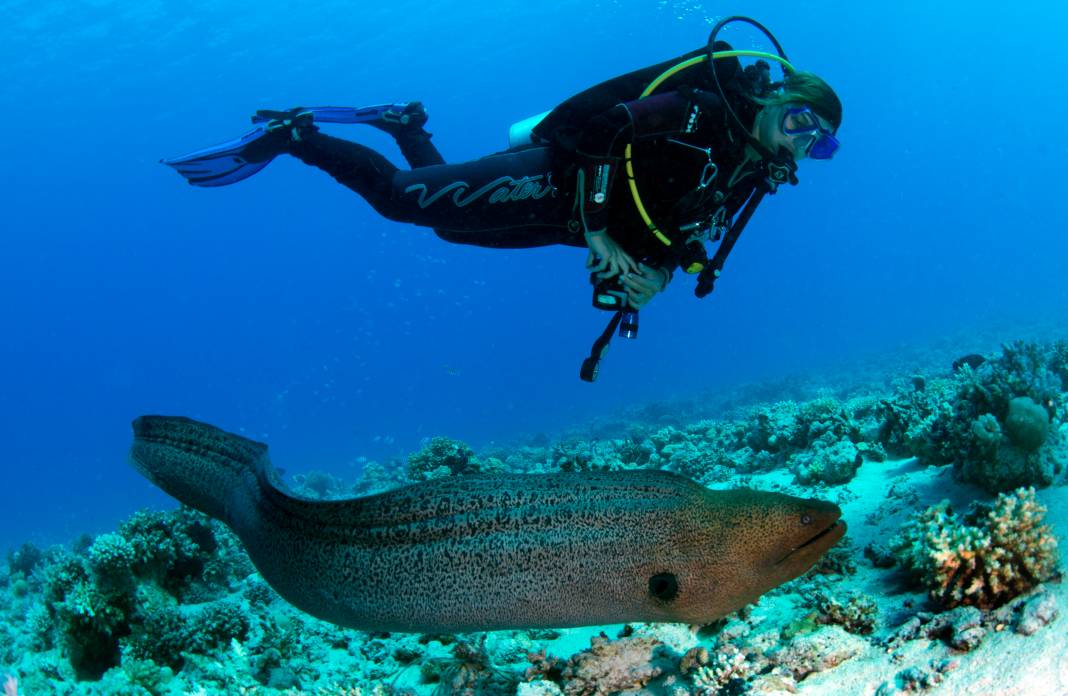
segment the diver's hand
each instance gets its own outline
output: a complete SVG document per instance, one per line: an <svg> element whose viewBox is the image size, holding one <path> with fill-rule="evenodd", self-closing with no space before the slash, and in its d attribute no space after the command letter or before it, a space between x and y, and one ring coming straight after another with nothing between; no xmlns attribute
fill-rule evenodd
<svg viewBox="0 0 1068 696"><path fill-rule="evenodd" d="M664 290L670 277L669 273L663 269L650 267L644 264L639 264L640 273L634 273L628 272L621 277L621 283L626 288L628 295L628 305L637 311L645 306L656 294Z"/></svg>
<svg viewBox="0 0 1068 696"><path fill-rule="evenodd" d="M585 237L589 250L585 267L601 279L614 277L621 274L639 272L638 264L608 235L606 230L585 232Z"/></svg>

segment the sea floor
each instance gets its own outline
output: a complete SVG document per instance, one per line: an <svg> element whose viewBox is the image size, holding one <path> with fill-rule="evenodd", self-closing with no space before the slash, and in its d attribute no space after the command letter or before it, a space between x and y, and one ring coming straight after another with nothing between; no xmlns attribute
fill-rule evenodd
<svg viewBox="0 0 1068 696"><path fill-rule="evenodd" d="M1015 384L1023 392L1052 388L1048 370L1035 382L1017 381L1022 350L993 359L987 375L933 376L926 382L908 374L861 395L820 396L808 402L764 401L736 407L721 419L671 425L635 421L630 436L557 442L535 437L528 444L449 459L463 446L442 441L409 458L407 472L372 466L355 486L308 474L295 483L307 495L333 499L383 488L423 475L459 475L475 461L514 473L565 468L663 467L685 472L713 488L749 487L838 502L850 527L845 539L808 574L766 594L756 603L711 626L640 624L456 635L387 634L343 629L312 618L283 602L256 573L237 541L223 526L188 510L140 513L111 533L48 549L21 548L0 569L0 680L6 696L17 694L521 694L525 696L740 694L834 694L888 696L895 694L1068 695L1068 589L1059 570L1008 602L985 607L941 605L885 549L914 515L946 499L957 512L996 498L982 487L963 482L952 464L931 465L920 457L873 456L891 439L878 414L896 413L937 387L959 403L944 418L958 418L969 384ZM1062 394L1049 401L1047 443L1058 463L1052 484L1036 486L1035 496L1062 551L1068 544L1068 479L1063 445L1068 437ZM788 436L800 443L786 465L767 467L769 443ZM844 443L862 464L842 476L830 458ZM933 429L931 412L910 431L912 435L951 432L951 419ZM642 417L664 421L665 407L657 406ZM1068 345L1052 351L1063 371ZM958 438L971 437L969 427L956 430ZM883 408L892 399L902 408Z"/></svg>
<svg viewBox="0 0 1068 696"><path fill-rule="evenodd" d="M1057 617L1032 635L1018 634L1010 623L994 624L976 648L966 651L955 649L937 637L907 641L892 649L876 643L883 631L866 638L867 645L856 655L833 668L811 674L795 686L798 694L881 694L898 693L893 686L896 675L907 674L898 684L917 684L911 688L929 694L994 695L1068 695L1068 584L1060 580L1045 583L1037 593L1049 593L1059 611ZM855 479L835 492L850 526L846 539L857 549L889 539L912 512L947 499L960 510L974 500L986 500L991 497L979 488L955 482L949 467L925 467L915 459L862 464ZM887 632L892 634L896 616L903 624L923 599L900 575L860 561L854 575L838 579L835 584L842 592L857 591L875 598ZM1068 538L1068 486L1062 485L1038 491L1037 496L1047 509L1047 519L1063 549ZM752 481L755 488L789 485L780 471ZM911 678L910 669L938 675L938 681L924 689ZM904 507L891 491L915 491L915 502ZM941 673L929 667L948 661L950 667Z"/></svg>

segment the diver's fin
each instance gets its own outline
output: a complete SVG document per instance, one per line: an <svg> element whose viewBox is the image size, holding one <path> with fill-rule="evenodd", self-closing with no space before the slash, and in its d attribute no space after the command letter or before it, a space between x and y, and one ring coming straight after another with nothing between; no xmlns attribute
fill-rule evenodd
<svg viewBox="0 0 1068 696"><path fill-rule="evenodd" d="M251 176L261 170L277 156L287 151L292 141L301 139L301 134L316 130L311 113L298 107L287 111L269 112L273 116L257 124L255 128L238 139L207 148L176 158L160 160L173 168L193 185L205 187L217 187L235 183Z"/></svg>
<svg viewBox="0 0 1068 696"><path fill-rule="evenodd" d="M279 153L261 152L269 149L252 147L264 138L272 134L265 125L260 125L240 138L174 158L159 160L163 164L172 167L192 185L207 187L217 187L235 183L253 175L265 167Z"/></svg>
<svg viewBox="0 0 1068 696"><path fill-rule="evenodd" d="M336 106L302 107L299 111L310 113L314 122L323 123L356 124L367 124L387 130L399 127L420 127L427 122L427 113L421 102L414 101L359 107L340 107ZM260 110L251 118L254 124L266 123L284 116L288 112L281 112L269 110Z"/></svg>

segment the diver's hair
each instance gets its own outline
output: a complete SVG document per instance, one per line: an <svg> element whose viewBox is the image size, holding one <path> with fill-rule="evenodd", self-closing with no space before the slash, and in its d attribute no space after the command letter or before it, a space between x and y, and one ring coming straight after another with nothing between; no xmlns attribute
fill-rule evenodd
<svg viewBox="0 0 1068 696"><path fill-rule="evenodd" d="M753 101L763 106L776 106L790 104L806 104L817 114L831 123L834 131L838 130L842 120L842 104L835 92L822 78L810 72L796 71L788 74L782 83L759 82L750 92Z"/></svg>

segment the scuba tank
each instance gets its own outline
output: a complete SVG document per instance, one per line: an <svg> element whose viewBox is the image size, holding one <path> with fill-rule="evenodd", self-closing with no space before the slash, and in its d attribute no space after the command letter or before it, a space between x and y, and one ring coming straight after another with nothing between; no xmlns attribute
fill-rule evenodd
<svg viewBox="0 0 1068 696"><path fill-rule="evenodd" d="M533 133L534 128L543 121L550 111L545 111L512 124L509 129L508 134L508 146L511 149L534 144Z"/></svg>

